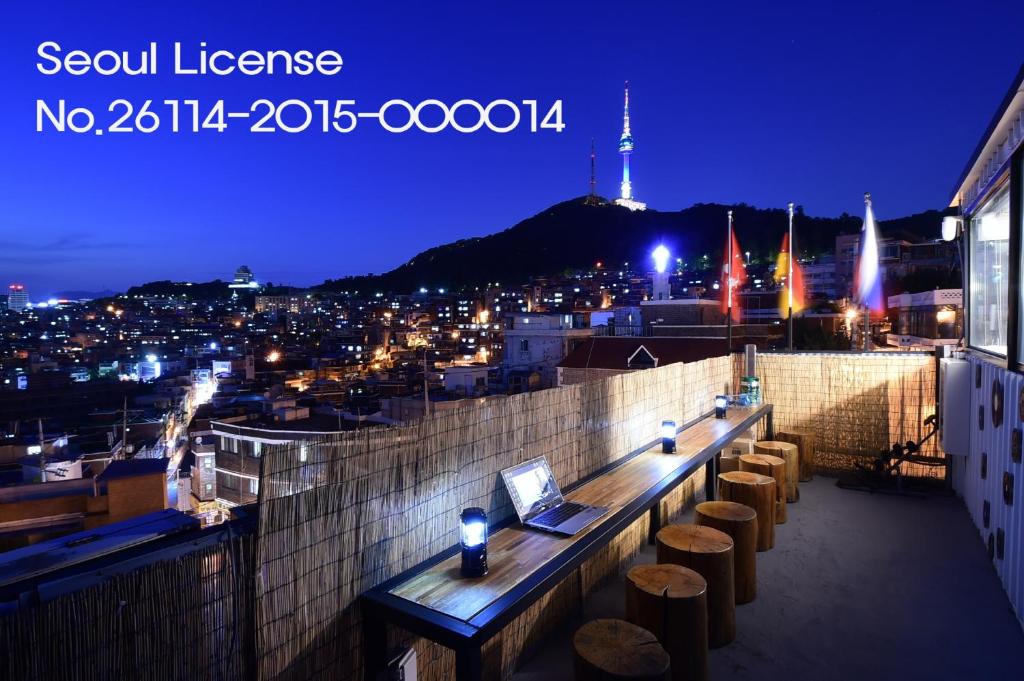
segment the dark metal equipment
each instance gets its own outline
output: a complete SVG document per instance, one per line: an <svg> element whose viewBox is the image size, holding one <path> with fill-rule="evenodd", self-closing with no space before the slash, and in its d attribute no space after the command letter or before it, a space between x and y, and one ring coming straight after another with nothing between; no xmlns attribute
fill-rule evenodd
<svg viewBox="0 0 1024 681"><path fill-rule="evenodd" d="M908 440L904 443L894 443L890 449L880 451L876 458L869 464L856 464L856 470L840 478L836 483L840 488L868 492L922 497L931 494L951 494L942 480L903 476L903 464L943 467L947 464L944 459L920 454L922 446L938 434L937 416L933 414L927 417L922 424L930 429L918 442Z"/></svg>

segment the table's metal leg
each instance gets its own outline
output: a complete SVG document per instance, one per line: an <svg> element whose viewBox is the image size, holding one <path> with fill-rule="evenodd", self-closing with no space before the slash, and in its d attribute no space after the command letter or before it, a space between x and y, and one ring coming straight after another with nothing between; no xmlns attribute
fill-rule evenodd
<svg viewBox="0 0 1024 681"><path fill-rule="evenodd" d="M362 625L363 637L364 671L364 681L376 681L386 677L387 657L387 634L386 623L381 619L375 616L369 608L364 608Z"/></svg>
<svg viewBox="0 0 1024 681"><path fill-rule="evenodd" d="M705 499L708 501L714 501L716 498L717 474L718 466L718 458L721 453L717 453L705 463Z"/></svg>
<svg viewBox="0 0 1024 681"><path fill-rule="evenodd" d="M766 435L765 439L770 440L774 439L773 411L774 409L769 408L765 417L765 421Z"/></svg>
<svg viewBox="0 0 1024 681"><path fill-rule="evenodd" d="M656 534L661 528L661 502L660 500L650 509L649 516L650 520L649 525L649 532L648 543L652 545L656 543Z"/></svg>
<svg viewBox="0 0 1024 681"><path fill-rule="evenodd" d="M456 650L456 681L482 681L482 651L480 646L468 646Z"/></svg>

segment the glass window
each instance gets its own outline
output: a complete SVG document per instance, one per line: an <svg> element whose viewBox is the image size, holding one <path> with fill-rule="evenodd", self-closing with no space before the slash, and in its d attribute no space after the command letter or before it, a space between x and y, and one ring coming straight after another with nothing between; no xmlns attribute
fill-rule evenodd
<svg viewBox="0 0 1024 681"><path fill-rule="evenodd" d="M986 202L972 217L970 229L969 340L972 347L1005 356L1007 351L1008 301L1008 288L1007 284L1009 245L1009 186L1007 185Z"/></svg>
<svg viewBox="0 0 1024 681"><path fill-rule="evenodd" d="M1018 305L1018 309L1017 362L1024 362L1024 293L1019 291L1018 296L1019 300ZM1012 179L1021 191L1019 193L1021 204L1017 206L1017 212L1020 222L1012 227L1019 234L1024 234L1024 172L1019 172L1018 177ZM1021 268L1018 280L1018 285L1024 278L1024 268ZM1024 170L1019 163L1015 168ZM1021 265L1024 266L1024 255L1022 255L1022 260Z"/></svg>

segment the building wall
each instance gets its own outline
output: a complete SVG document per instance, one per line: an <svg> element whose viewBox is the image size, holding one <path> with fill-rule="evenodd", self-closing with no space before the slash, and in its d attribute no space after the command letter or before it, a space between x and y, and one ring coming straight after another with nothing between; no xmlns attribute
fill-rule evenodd
<svg viewBox="0 0 1024 681"><path fill-rule="evenodd" d="M152 474L110 479L107 484L108 509L110 516L110 522L121 520L164 509L168 506L167 479L163 472Z"/></svg>
<svg viewBox="0 0 1024 681"><path fill-rule="evenodd" d="M968 511L989 551L993 564L1019 620L1024 625L1024 501L1024 471L1018 447L1015 459L1013 440L1019 438L1024 424L1024 376L1011 372L975 357L970 357L973 378L969 415L971 432L969 456L951 457L954 488L963 499ZM1004 492L1004 487L1011 492L1008 498Z"/></svg>

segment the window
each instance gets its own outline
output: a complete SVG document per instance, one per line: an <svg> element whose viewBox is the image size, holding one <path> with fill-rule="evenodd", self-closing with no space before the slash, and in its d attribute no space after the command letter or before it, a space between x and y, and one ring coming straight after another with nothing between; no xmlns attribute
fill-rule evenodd
<svg viewBox="0 0 1024 681"><path fill-rule="evenodd" d="M249 493L254 494L258 494L258 480L251 478L248 481L248 485Z"/></svg>
<svg viewBox="0 0 1024 681"><path fill-rule="evenodd" d="M529 352L529 339L520 339L520 351L526 353L524 352Z"/></svg>
<svg viewBox="0 0 1024 681"><path fill-rule="evenodd" d="M1024 244L1024 158L1018 158L1014 170L1016 177L1011 178L1013 182L1017 183L1018 197L1017 209L1016 213L1018 221L1012 228L1022 239ZM1024 364L1024 295L1022 286L1017 293L1018 302L1017 341L1017 352L1016 361ZM1018 286L1024 277L1024 268L1019 268L1018 273ZM1018 150L1018 157L1024 157L1024 151ZM1020 265L1024 266L1024 253L1022 253Z"/></svg>
<svg viewBox="0 0 1024 681"><path fill-rule="evenodd" d="M969 289L969 342L972 347L1003 356L1007 353L1009 234L1010 229L1009 210L1009 187L1006 186L989 199L972 217L970 226Z"/></svg>

